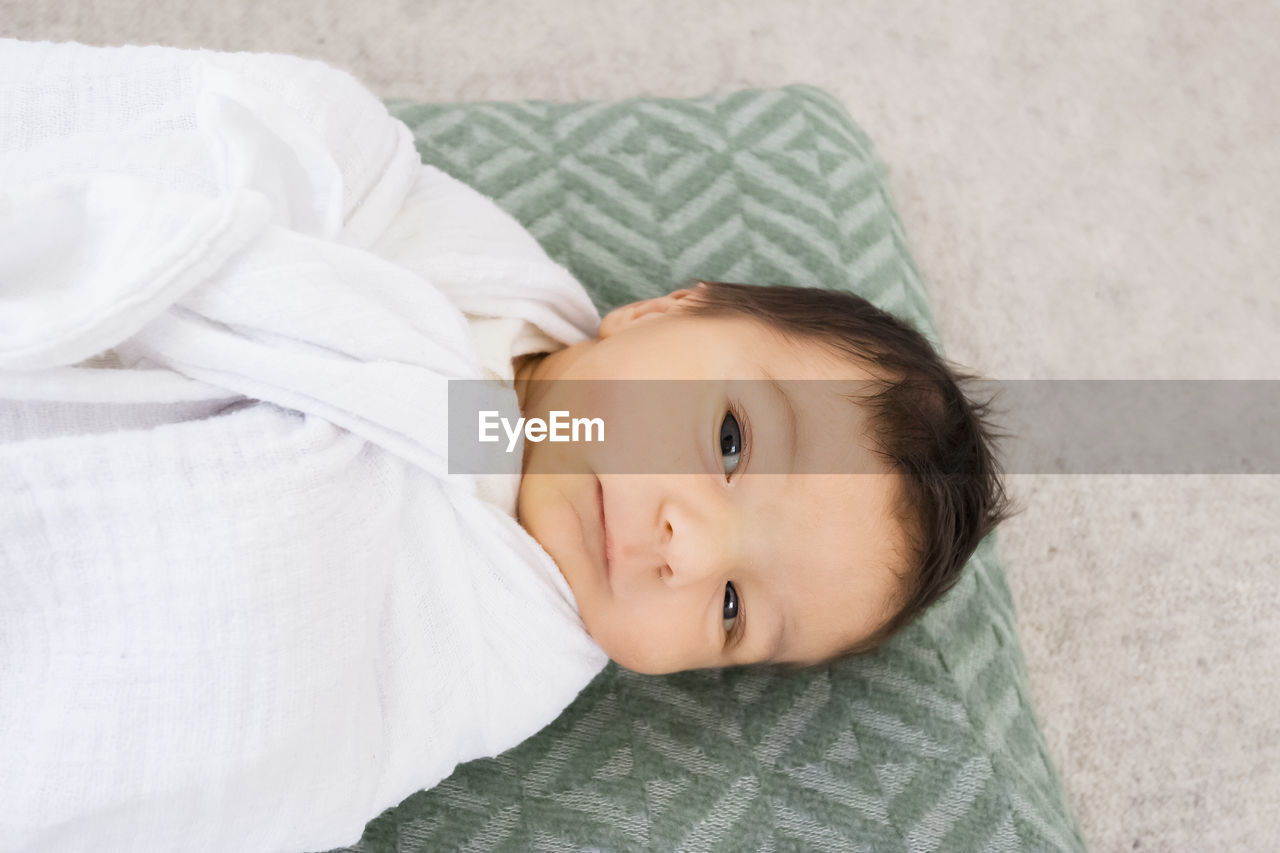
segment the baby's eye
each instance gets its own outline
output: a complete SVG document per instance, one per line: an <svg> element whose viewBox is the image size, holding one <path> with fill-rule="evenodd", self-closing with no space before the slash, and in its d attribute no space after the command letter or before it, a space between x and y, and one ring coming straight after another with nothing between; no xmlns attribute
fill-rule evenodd
<svg viewBox="0 0 1280 853"><path fill-rule="evenodd" d="M742 449L742 440L741 431L737 421L732 413L727 412L720 428L720 452L725 458L726 474L731 475L738 466Z"/></svg>
<svg viewBox="0 0 1280 853"><path fill-rule="evenodd" d="M727 634L732 634L739 610L739 599L733 584L730 582L726 584L723 614L723 626Z"/></svg>

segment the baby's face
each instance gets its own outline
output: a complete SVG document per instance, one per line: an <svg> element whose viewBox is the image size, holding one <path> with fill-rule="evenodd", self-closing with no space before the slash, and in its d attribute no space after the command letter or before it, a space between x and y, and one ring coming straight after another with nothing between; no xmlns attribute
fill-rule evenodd
<svg viewBox="0 0 1280 853"><path fill-rule="evenodd" d="M788 410L767 381L734 384L759 391L734 400L721 380L813 379L866 380L871 376L814 344L792 344L749 318L690 318L679 305L688 290L620 308L606 316L597 338L551 354L531 374L523 370L517 378L539 380L533 387L517 382L524 416L547 418L549 408L602 415L607 430L638 419L620 389L617 400L600 399L601 382L548 384L540 380L698 379L691 396L642 414L648 440L672 454L674 473L614 474L591 443L527 443L518 502L519 523L550 553L574 593L586 629L611 659L630 670L653 674L754 663L805 663L821 661L873 634L890 616L900 587L900 529L889 516L899 477L871 454L861 409L831 391L826 399L796 400L795 458L790 455ZM864 474L772 473L814 469L815 454L835 458L848 453L864 455ZM732 403L751 426L725 421ZM741 438L740 455L721 452ZM573 399L579 388L592 399Z"/></svg>

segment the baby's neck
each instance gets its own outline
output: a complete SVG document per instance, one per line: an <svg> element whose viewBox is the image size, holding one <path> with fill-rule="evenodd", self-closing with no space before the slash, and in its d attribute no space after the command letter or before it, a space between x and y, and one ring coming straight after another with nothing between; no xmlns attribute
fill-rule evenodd
<svg viewBox="0 0 1280 853"><path fill-rule="evenodd" d="M529 399L529 386L531 382L547 379L547 367L546 362L551 354L546 352L525 354L512 359L514 378L514 389L516 390L521 416L528 416L529 407L538 401Z"/></svg>
<svg viewBox="0 0 1280 853"><path fill-rule="evenodd" d="M543 415L537 411L542 399L554 381L564 374L573 363L596 341L589 339L553 352L533 353L512 359L514 374L514 385L518 398L521 415L525 417L538 417Z"/></svg>

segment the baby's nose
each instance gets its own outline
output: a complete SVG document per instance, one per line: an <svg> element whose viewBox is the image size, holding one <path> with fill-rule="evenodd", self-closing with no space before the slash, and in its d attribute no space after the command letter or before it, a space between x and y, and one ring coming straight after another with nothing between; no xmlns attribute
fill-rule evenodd
<svg viewBox="0 0 1280 853"><path fill-rule="evenodd" d="M673 506L661 521L662 556L666 564L665 576L669 584L679 586L702 583L711 578L727 577L730 567L737 560L738 544L731 520L716 512L704 510L696 512L686 511Z"/></svg>

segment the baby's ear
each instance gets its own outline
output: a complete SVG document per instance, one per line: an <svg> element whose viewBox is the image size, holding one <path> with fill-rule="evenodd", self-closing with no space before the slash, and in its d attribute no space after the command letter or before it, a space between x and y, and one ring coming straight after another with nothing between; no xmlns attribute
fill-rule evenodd
<svg viewBox="0 0 1280 853"><path fill-rule="evenodd" d="M610 336L625 328L629 327L644 318L659 316L667 313L682 300L695 292L696 288L682 288L663 296L635 302L615 308L603 318L597 336L602 339Z"/></svg>

